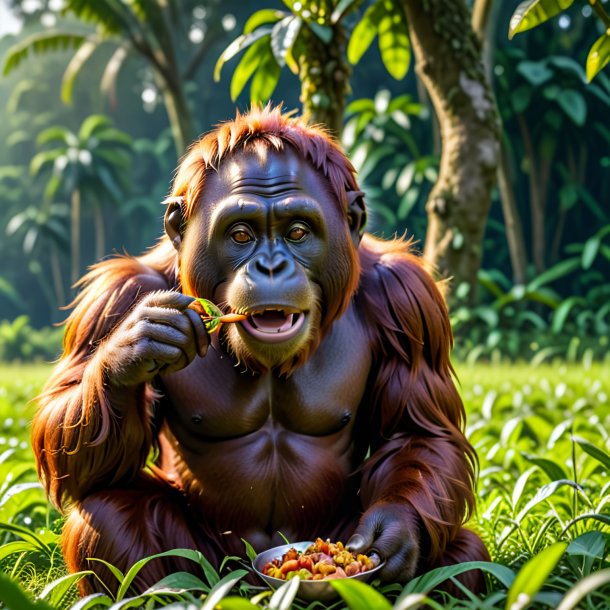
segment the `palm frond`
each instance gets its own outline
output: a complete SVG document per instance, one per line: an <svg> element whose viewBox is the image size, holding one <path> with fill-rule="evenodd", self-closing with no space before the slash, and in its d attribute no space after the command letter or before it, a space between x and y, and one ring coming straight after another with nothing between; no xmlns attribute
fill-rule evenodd
<svg viewBox="0 0 610 610"><path fill-rule="evenodd" d="M71 48L78 49L86 39L85 35L54 30L45 32L33 34L12 46L7 52L3 68L3 74L7 75L19 66L31 53L36 54L44 54L52 51L65 50Z"/></svg>

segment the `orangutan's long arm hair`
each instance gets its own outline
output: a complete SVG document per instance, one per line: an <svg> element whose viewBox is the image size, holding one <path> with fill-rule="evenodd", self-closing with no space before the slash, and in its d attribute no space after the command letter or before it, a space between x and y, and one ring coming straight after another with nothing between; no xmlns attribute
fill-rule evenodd
<svg viewBox="0 0 610 610"><path fill-rule="evenodd" d="M40 476L52 501L61 510L68 502L81 500L94 489L117 482L132 480L145 464L153 442L150 406L155 393L148 385L120 388L109 388L100 356L104 348L104 340L145 293L168 288L168 280L163 272L164 262L170 252L167 244L162 243L142 258L120 257L98 263L80 283L83 289L75 301L75 307L66 323L63 354L39 398L39 408L33 422L32 441Z"/></svg>
<svg viewBox="0 0 610 610"><path fill-rule="evenodd" d="M410 507L416 524L422 531L422 550L431 562L437 561L473 510L476 454L462 432L465 417L463 404L454 382L450 356L453 338L444 300L432 278L425 272L419 259L409 252L408 243L402 240L382 241L365 235L360 251L363 270L360 292L364 297L369 319L373 324L376 363L372 373L371 405L380 429L379 436L372 440L370 457L364 465L361 492L365 509L374 503L397 502Z"/></svg>

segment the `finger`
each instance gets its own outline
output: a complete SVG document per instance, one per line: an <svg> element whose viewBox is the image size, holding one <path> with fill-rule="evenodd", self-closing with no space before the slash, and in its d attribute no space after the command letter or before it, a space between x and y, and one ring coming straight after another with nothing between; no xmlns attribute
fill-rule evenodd
<svg viewBox="0 0 610 610"><path fill-rule="evenodd" d="M355 532L346 544L346 546L351 552L362 553L368 550L372 545L379 531L380 523L377 517L378 513L372 512L364 515L361 520Z"/></svg>
<svg viewBox="0 0 610 610"><path fill-rule="evenodd" d="M174 327L181 331L189 337L192 333L191 323L188 318L181 312L174 308L150 307L143 307L138 313L139 315L136 324L143 320L159 324L163 324Z"/></svg>
<svg viewBox="0 0 610 610"><path fill-rule="evenodd" d="M174 308L180 311L184 311L195 299L192 297L176 291L160 291L149 294L143 299L142 303L148 306L155 307Z"/></svg>
<svg viewBox="0 0 610 610"><path fill-rule="evenodd" d="M142 321L136 328L134 341L138 348L139 357L144 358L153 358L157 359L156 345L165 345L179 348L189 364L195 358L195 342L191 337L175 327L163 324L158 324L148 321ZM149 356L148 350L153 350Z"/></svg>
<svg viewBox="0 0 610 610"><path fill-rule="evenodd" d="M192 327L194 334L198 353L200 357L204 357L206 355L210 341L210 337L206 330L205 325L199 314L197 314L194 310L187 308L184 312Z"/></svg>
<svg viewBox="0 0 610 610"><path fill-rule="evenodd" d="M186 356L183 350L179 347L163 342L148 339L137 346L133 352L133 361L154 362L157 368L161 365L168 363L176 363L185 358Z"/></svg>
<svg viewBox="0 0 610 610"><path fill-rule="evenodd" d="M414 576L419 558L419 549L415 541L407 540L398 551L386 555L386 562L380 571L379 575L382 580L389 582L405 582Z"/></svg>

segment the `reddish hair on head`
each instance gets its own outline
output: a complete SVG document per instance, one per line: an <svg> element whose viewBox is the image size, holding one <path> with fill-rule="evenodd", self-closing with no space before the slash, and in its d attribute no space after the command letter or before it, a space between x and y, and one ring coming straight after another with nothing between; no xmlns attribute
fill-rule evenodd
<svg viewBox="0 0 610 610"><path fill-rule="evenodd" d="M309 126L302 118L282 113L281 106L255 106L246 114L237 113L235 119L220 124L213 130L205 134L193 143L182 160L173 185L171 197L184 197L184 216L188 219L200 201L207 170L216 170L225 159L237 152L253 150L260 145L270 150L280 151L289 145L308 161L327 178L336 200L341 204L343 211L347 210L347 192L358 190L353 166L326 129L321 126Z"/></svg>

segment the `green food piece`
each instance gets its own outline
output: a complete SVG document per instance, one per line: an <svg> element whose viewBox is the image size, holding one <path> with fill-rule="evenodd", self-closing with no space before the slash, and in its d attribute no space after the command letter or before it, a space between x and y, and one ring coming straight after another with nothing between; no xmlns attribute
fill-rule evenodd
<svg viewBox="0 0 610 610"><path fill-rule="evenodd" d="M211 334L217 331L220 326L219 318L223 316L223 312L212 302L206 299L196 297L195 299L201 306L209 317L209 319L204 319L204 323L206 327L207 332Z"/></svg>

